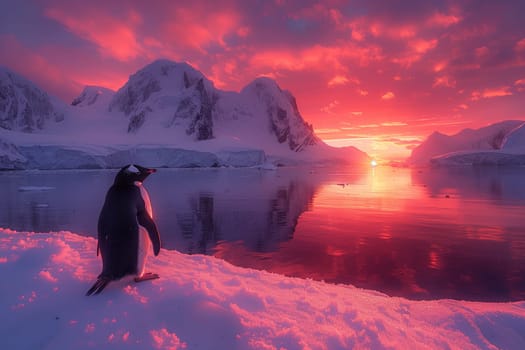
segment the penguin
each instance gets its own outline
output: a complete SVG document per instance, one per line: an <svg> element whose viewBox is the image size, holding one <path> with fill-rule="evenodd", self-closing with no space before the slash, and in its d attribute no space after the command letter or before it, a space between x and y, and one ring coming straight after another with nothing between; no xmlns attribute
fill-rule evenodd
<svg viewBox="0 0 525 350"><path fill-rule="evenodd" d="M98 294L112 281L120 279L129 275L135 275L135 282L158 278L157 274L145 273L145 264L147 255L152 246L155 257L159 254L161 245L160 236L156 225L152 217L152 208L148 193L142 183L150 174L155 173L155 169L147 168L134 164L129 164L120 169L116 176L113 185L108 189L98 222L98 237L97 256L100 251L103 265L102 270L95 283L85 295Z"/></svg>

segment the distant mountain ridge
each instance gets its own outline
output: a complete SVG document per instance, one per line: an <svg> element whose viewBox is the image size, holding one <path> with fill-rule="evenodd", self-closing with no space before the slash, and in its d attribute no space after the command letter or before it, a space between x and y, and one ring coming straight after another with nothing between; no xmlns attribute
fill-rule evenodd
<svg viewBox="0 0 525 350"><path fill-rule="evenodd" d="M61 102L52 100L48 94L41 90L33 83L14 72L4 67L0 67L0 128L16 131L31 132L44 129L46 124L60 122L64 120L64 107Z"/></svg>
<svg viewBox="0 0 525 350"><path fill-rule="evenodd" d="M295 98L290 92L281 89L273 79L262 77L256 78L239 92L219 90L201 73L186 63L179 63L166 60L156 60L130 76L129 80L116 92L102 87L88 86L68 105L52 98L29 81L5 69L0 77L0 169L62 169L120 167L122 163L140 161L158 167L253 166L297 165L304 163L343 163L368 164L369 156L355 147L335 148L323 142L301 115ZM24 106L24 113L17 113Z"/></svg>
<svg viewBox="0 0 525 350"><path fill-rule="evenodd" d="M525 122L520 120L507 120L477 129L465 129L454 135L445 135L439 132L435 132L429 136L426 140L413 150L407 162L412 165L420 165L433 164L440 165L453 164L457 165L462 164L498 164L503 165L503 162L513 162L513 157L516 162L522 162L521 157L515 158L513 155L525 153Z"/></svg>

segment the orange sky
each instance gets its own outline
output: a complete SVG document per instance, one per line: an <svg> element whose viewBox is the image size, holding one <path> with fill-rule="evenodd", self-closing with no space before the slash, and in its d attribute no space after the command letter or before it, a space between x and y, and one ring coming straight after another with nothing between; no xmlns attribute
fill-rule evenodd
<svg viewBox="0 0 525 350"><path fill-rule="evenodd" d="M433 131L452 133L467 127L477 128L503 119L525 119L525 27L523 23L525 4L522 0L485 1L481 0L443 1L395 0L319 1L263 0L251 1L231 0L178 2L169 0L145 1L101 1L36 0L6 4L0 16L0 64L16 71L34 82L49 93L69 102L81 92L83 85L99 85L118 90L130 75L157 58L186 61L204 73L218 88L237 91L259 75L272 76L283 89L291 91L297 99L300 112L321 138L331 145L354 145L375 157L384 159L401 158L409 155L410 150Z"/></svg>

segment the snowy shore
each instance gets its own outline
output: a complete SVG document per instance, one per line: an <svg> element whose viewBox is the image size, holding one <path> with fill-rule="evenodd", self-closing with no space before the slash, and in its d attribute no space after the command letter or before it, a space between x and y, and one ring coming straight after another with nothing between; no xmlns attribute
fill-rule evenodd
<svg viewBox="0 0 525 350"><path fill-rule="evenodd" d="M411 301L349 286L333 285L236 267L214 257L195 255L191 256L172 251L162 250L159 258L150 258L149 269L160 274L160 279L135 285L129 279L111 283L99 296L83 296L100 270L101 263L95 254L97 240L66 232L32 233L0 229L0 271L4 280L0 289L0 349L126 349L130 348L179 349L411 349L525 349L525 301L513 303L485 303L448 300L426 301Z"/></svg>

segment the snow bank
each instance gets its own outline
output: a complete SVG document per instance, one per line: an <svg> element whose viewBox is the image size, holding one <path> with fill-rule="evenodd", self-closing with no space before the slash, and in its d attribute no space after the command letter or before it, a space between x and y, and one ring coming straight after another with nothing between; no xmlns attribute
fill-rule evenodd
<svg viewBox="0 0 525 350"><path fill-rule="evenodd" d="M195 168L224 166L229 167L260 167L275 168L275 165L295 165L303 163L324 163L345 162L343 149L340 153L334 152L331 157L324 154L313 152L306 156L292 152L288 154L269 156L261 149L237 148L222 148L219 144L215 150L212 146L200 150L181 148L171 145L95 145L83 144L75 145L43 144L39 145L29 144L16 146L12 143L0 141L0 170L11 170L34 169L46 170L65 169L96 169L119 168L130 163L136 163L158 168ZM368 157L363 153L360 160L360 164L367 164Z"/></svg>
<svg viewBox="0 0 525 350"><path fill-rule="evenodd" d="M525 345L525 302L509 303L486 303L445 300L417 302L387 296L376 292L300 279L235 267L214 257L196 255L190 256L173 251L162 250L158 258L150 259L149 269L162 275L158 280L135 284L128 279L111 283L101 295L90 297L83 296L102 267L95 253L97 241L68 232L30 233L0 229L0 271L4 279L0 292L0 349L107 349L111 348L198 349L345 349L353 348L393 349L523 349Z"/></svg>
<svg viewBox="0 0 525 350"><path fill-rule="evenodd" d="M111 146L101 146L91 147L87 145L78 146L46 145L25 145L17 147L8 143L0 143L0 169L14 170L19 169L38 169L42 170L61 169L91 169L118 168L130 163L146 164L151 167L163 168L183 168L229 166L238 167L244 167L263 166L266 161L265 151L255 149L220 151L216 153L204 151L191 150L160 145L124 146L119 147Z"/></svg>

